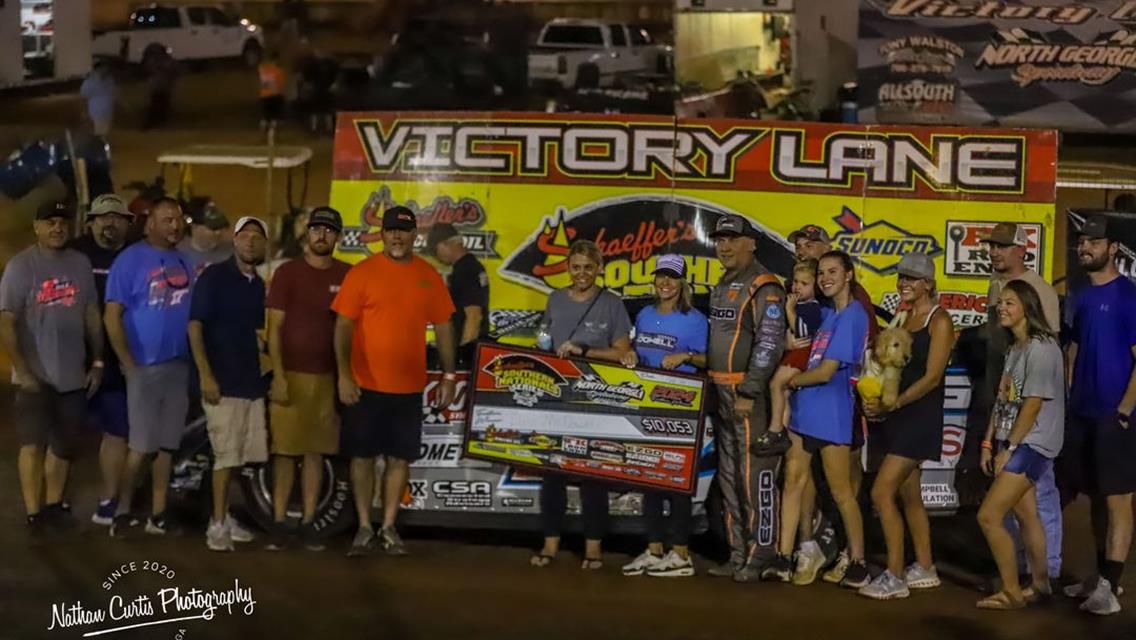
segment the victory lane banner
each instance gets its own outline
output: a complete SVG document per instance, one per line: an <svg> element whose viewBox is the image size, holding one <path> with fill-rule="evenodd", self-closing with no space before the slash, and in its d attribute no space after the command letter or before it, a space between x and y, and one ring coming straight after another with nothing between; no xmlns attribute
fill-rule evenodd
<svg viewBox="0 0 1136 640"><path fill-rule="evenodd" d="M420 235L415 247L429 257L428 230L436 223L451 223L488 273L492 335L511 344L532 345L549 292L568 285L567 252L572 240L593 240L604 255L601 284L626 300L646 301L652 293L654 262L663 253L683 255L697 300L719 281L722 271L709 235L720 215L740 214L753 224L759 260L774 273L788 277L795 259L788 235L805 224L817 224L856 262L858 278L879 306L892 311L897 304L896 269L903 254L919 250L934 257L941 300L959 328L983 323L990 267L980 235L1001 220L1025 224L1031 233L1030 266L1051 278L1054 244L1057 140L1055 131L695 119L626 115L462 112L341 112L336 133L331 204L343 213L345 225L337 255L352 263L381 251L381 217L386 208L402 204L417 213Z"/></svg>
<svg viewBox="0 0 1136 640"><path fill-rule="evenodd" d="M573 358L561 358L546 352L484 342L478 344L475 369L471 374L471 398L464 442L464 456L552 473L559 473L691 495L695 491L707 384L705 378L668 371Z"/></svg>

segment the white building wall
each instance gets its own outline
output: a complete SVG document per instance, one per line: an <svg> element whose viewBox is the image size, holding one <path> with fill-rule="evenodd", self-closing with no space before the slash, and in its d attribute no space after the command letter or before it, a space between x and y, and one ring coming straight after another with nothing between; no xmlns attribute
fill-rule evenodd
<svg viewBox="0 0 1136 640"><path fill-rule="evenodd" d="M6 0L0 4L0 87L22 83L24 70L22 54L22 46L20 20L20 0Z"/></svg>
<svg viewBox="0 0 1136 640"><path fill-rule="evenodd" d="M90 71L92 59L91 48L91 21L90 0L54 0L55 56L55 77L60 78L68 78L85 75Z"/></svg>

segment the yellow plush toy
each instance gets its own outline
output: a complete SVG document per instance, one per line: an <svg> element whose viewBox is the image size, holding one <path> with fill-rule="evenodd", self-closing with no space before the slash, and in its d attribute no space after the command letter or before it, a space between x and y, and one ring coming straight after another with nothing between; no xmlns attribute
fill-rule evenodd
<svg viewBox="0 0 1136 640"><path fill-rule="evenodd" d="M885 407L893 407L898 397L901 372L911 356L912 338L907 331L897 326L882 331L876 339L874 347L870 355L867 370L857 383L857 391L866 402L878 402Z"/></svg>

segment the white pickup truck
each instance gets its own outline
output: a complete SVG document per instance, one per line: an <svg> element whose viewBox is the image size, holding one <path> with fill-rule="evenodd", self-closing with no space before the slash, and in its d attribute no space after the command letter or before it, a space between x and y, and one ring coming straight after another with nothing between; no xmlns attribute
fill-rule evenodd
<svg viewBox="0 0 1136 640"><path fill-rule="evenodd" d="M263 33L261 28L243 19L236 21L218 8L210 6L184 6L172 7L153 5L135 10L131 15L128 29L96 34L92 41L92 54L97 57L115 57L131 63L143 63L148 56L164 48L177 60L197 60L240 57L250 66L258 65L263 48Z"/></svg>
<svg viewBox="0 0 1136 640"><path fill-rule="evenodd" d="M595 20L569 19L553 19L542 28L535 48L528 56L529 84L534 87L557 88L572 88L579 84L589 86L608 86L619 85L624 77L637 74L670 72L672 62L672 49L668 46L655 44L646 30L631 25ZM580 72L583 67L585 76L581 79Z"/></svg>

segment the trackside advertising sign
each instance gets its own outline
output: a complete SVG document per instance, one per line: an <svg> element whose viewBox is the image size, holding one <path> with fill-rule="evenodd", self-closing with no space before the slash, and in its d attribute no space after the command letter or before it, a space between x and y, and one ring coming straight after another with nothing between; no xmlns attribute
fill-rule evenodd
<svg viewBox="0 0 1136 640"><path fill-rule="evenodd" d="M346 227L340 246L341 257L354 262L381 250L380 219L387 206L404 205L417 212L423 251L429 226L443 221L454 225L490 275L492 330L506 342L530 345L549 292L568 283L566 253L572 240L594 240L604 253L603 285L628 299L651 295L653 264L658 256L672 251L686 257L690 279L698 293L706 293L722 274L708 235L719 215L737 212L751 221L758 237L758 258L771 270L787 276L795 258L786 236L806 223L819 225L857 262L858 276L879 306L896 307L895 270L903 254L922 251L935 257L942 301L961 328L983 322L989 267L979 235L998 221L1025 223L1031 235L1030 266L1051 276L1057 139L1052 131L760 122L747 120L688 120L654 116L496 113L383 113L340 113L336 136L331 204L344 214Z"/></svg>

